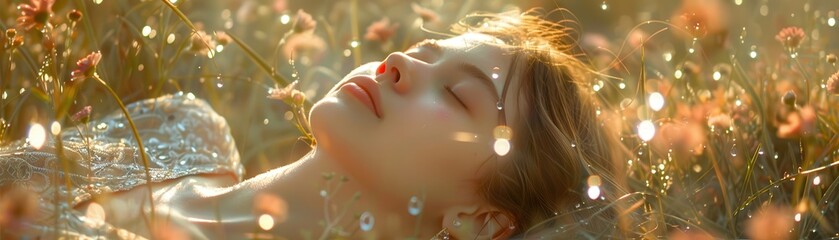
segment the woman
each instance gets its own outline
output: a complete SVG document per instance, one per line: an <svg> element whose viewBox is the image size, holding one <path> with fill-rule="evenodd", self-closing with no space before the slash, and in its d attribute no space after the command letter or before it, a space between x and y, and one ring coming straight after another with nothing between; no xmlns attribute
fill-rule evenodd
<svg viewBox="0 0 839 240"><path fill-rule="evenodd" d="M69 217L68 231L89 236L144 236L242 239L273 235L295 239L350 235L390 239L400 237L473 239L508 238L532 233L532 229L553 228L570 222L599 231L611 232L617 222L613 209L598 210L598 216L608 220L612 227L599 226L573 207L583 203L584 180L591 174L603 179L604 199L610 200L623 189L613 181L620 145L597 119L595 98L589 91L589 69L570 53L571 47L565 44L567 28L531 13L472 16L465 20L482 19L474 25L463 21L453 29L460 35L442 40L427 40L403 52L392 53L382 62L367 64L349 74L310 110L310 122L317 145L297 162L238 183L241 173L238 157L224 121L203 103L190 95L159 98L135 104L132 108L152 162L152 184L142 188L145 177L137 149L117 139L131 139L118 114L106 117L100 133L65 133L68 156L84 167L84 159L109 162L90 163L70 177L77 186L79 182L93 184L59 192L71 196L69 212L90 213L87 217ZM5 150L3 161L33 166L36 159L52 158L48 165L58 163L49 147L39 150L24 144L25 150ZM45 208L62 207L62 196L44 197L45 189L40 189L42 212L25 235L61 232L61 226L49 229L36 227L53 223ZM97 135L93 150L86 150L83 134ZM43 177L61 185L64 175ZM154 205L148 204L148 190L153 190ZM111 178L120 180L96 185Z"/></svg>

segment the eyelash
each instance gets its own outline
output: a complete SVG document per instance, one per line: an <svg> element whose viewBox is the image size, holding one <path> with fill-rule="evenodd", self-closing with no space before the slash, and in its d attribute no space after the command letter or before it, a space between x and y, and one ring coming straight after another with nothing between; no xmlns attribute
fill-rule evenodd
<svg viewBox="0 0 839 240"><path fill-rule="evenodd" d="M456 100L458 101L458 102L463 108L468 109L467 105L455 94L449 86L445 86L446 91Z"/></svg>

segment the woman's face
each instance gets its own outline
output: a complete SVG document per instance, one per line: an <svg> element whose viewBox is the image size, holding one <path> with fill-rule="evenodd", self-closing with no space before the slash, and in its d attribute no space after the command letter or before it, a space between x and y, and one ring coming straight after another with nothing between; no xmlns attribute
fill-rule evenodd
<svg viewBox="0 0 839 240"><path fill-rule="evenodd" d="M324 151L350 173L353 180L358 181L377 195L405 201L411 196L424 192L428 204L441 201L450 203L476 200L476 185L480 176L495 167L491 158L483 167L483 162L494 155L492 129L500 123L500 111L497 107L513 57L500 47L501 40L488 35L471 33L443 40L427 41L405 51L392 53L384 61L364 65L349 74L312 108L310 117L314 135L318 142L318 148ZM518 112L517 90L519 79L512 77L504 107L507 124L513 125Z"/></svg>

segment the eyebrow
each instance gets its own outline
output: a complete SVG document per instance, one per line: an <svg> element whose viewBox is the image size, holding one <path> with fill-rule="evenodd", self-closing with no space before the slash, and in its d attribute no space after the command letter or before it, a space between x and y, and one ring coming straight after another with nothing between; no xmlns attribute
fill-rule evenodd
<svg viewBox="0 0 839 240"><path fill-rule="evenodd" d="M497 94L498 95L495 84L492 81L484 72L474 65L470 63L465 63L463 62L458 65L461 69L474 77L478 78L484 85L488 87L496 98L498 98Z"/></svg>
<svg viewBox="0 0 839 240"><path fill-rule="evenodd" d="M498 98L498 94L495 85L487 74L483 71L473 64L464 62L460 62L458 66L462 70L472 76L479 79L483 84L489 88L492 94ZM430 39L426 39L415 44L408 49L419 48L426 48L433 51L435 55L439 56L443 55L443 50L441 46L436 42L437 40Z"/></svg>

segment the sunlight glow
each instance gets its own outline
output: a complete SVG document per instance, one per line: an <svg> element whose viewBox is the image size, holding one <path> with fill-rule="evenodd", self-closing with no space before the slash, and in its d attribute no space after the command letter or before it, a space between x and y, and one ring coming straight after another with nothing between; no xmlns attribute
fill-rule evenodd
<svg viewBox="0 0 839 240"><path fill-rule="evenodd" d="M273 217L267 214L263 214L259 217L258 222L258 224L261 229L266 231L272 229L274 225L274 221Z"/></svg>
<svg viewBox="0 0 839 240"><path fill-rule="evenodd" d="M51 125L51 133L54 135L58 135L60 133L61 129L61 124L56 121L54 121Z"/></svg>
<svg viewBox="0 0 839 240"><path fill-rule="evenodd" d="M41 149L46 141L46 130L41 124L35 123L30 127L30 129L28 133L28 140L31 145L36 149Z"/></svg>
<svg viewBox="0 0 839 240"><path fill-rule="evenodd" d="M494 150L497 155L502 156L506 155L510 150L511 148L510 141L507 139L500 138L495 140L494 146Z"/></svg>
<svg viewBox="0 0 839 240"><path fill-rule="evenodd" d="M645 120L640 123L637 128L637 132L640 139L641 138L645 142L650 140L654 137L656 129L655 128L654 124L649 120Z"/></svg>
<svg viewBox="0 0 839 240"><path fill-rule="evenodd" d="M599 186L591 186L590 188L589 186L587 193L589 198L592 199L596 199L600 196L601 192Z"/></svg>
<svg viewBox="0 0 839 240"><path fill-rule="evenodd" d="M664 105L665 101L663 95L657 92L653 92L649 97L648 100L648 104L651 109L655 111L657 111L661 110Z"/></svg>

